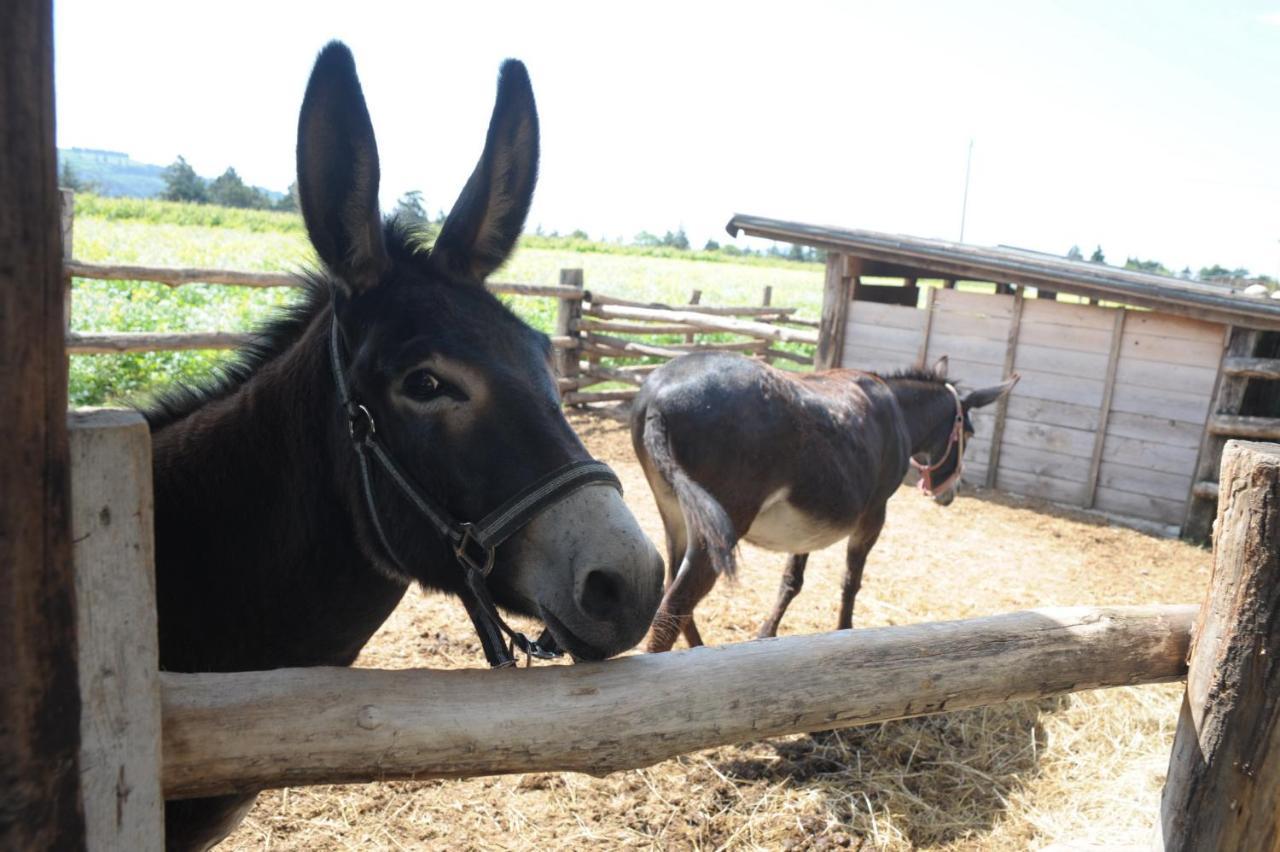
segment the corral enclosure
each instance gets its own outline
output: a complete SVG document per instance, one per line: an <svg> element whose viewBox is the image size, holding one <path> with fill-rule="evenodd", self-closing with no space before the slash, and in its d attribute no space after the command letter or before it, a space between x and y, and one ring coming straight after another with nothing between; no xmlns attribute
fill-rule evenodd
<svg viewBox="0 0 1280 852"><path fill-rule="evenodd" d="M971 415L977 433L967 452L966 482L1099 511L1144 527L1204 538L1215 492L1218 460L1225 437L1279 437L1280 419L1240 416L1245 373L1262 380L1280 377L1280 361L1252 358L1265 330L1280 328L1280 303L1247 297L1223 287L1121 270L1009 249L984 249L944 242L735 216L729 230L823 247L830 251L818 364L881 372L929 364L946 354L951 374L971 386L996 383L1016 373L1022 378L1005 401ZM887 286L863 281L863 276L902 278L902 285ZM955 289L958 280L986 283ZM1058 293L1076 295L1075 301L1058 301ZM936 279L941 286L921 286L924 278Z"/></svg>

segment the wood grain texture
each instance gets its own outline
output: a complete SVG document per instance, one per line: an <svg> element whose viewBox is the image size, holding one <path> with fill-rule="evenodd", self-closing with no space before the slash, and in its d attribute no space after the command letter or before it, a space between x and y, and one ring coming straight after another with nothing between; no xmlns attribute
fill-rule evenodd
<svg viewBox="0 0 1280 852"><path fill-rule="evenodd" d="M814 360L814 368L820 370L844 366L845 343L847 319L860 269L853 269L853 276L846 276L847 267L845 255L833 252L827 256L823 298L817 347Z"/></svg>
<svg viewBox="0 0 1280 852"><path fill-rule="evenodd" d="M1280 674L1280 543L1275 532L1280 529L1280 446L1233 441L1223 451L1221 484L1218 497L1213 576L1197 620L1185 694L1161 804L1160 834L1164 850L1273 850L1280 847Z"/></svg>
<svg viewBox="0 0 1280 852"><path fill-rule="evenodd" d="M560 299L557 303L557 311L554 329L555 336L564 337L576 337L580 334L577 327L582 315L582 299ZM565 349L557 349L554 353L554 361L558 375L562 377L572 379L577 377L580 371L579 357L578 352ZM584 273L582 269L561 269L559 275L560 286L581 293L584 288Z"/></svg>
<svg viewBox="0 0 1280 852"><path fill-rule="evenodd" d="M71 413L68 418L72 482L72 522L77 606L80 688L82 702L80 764L87 838L89 849L160 850L163 844L163 802L160 789L160 707L158 641L155 597L152 480L150 432L141 415L132 411L97 410Z"/></svg>
<svg viewBox="0 0 1280 852"><path fill-rule="evenodd" d="M61 200L56 184L53 82L53 20L50 0L17 0L5 3L0 31L0 243L0 399L4 412L3 440L0 444L0 675L0 850L83 848L85 839L77 764L79 748L79 700L74 595L70 538L68 451L65 415L67 400L67 358L63 350L65 322L60 212Z"/></svg>
<svg viewBox="0 0 1280 852"><path fill-rule="evenodd" d="M454 777L533 771L580 771L598 775L642 766L699 749L790 733L834 728L1114 685L1159 682L1181 678L1194 606L1046 609L967 620L788 637L570 666L488 671L383 671L323 668L232 674L163 675L165 795L186 796L301 784Z"/></svg>

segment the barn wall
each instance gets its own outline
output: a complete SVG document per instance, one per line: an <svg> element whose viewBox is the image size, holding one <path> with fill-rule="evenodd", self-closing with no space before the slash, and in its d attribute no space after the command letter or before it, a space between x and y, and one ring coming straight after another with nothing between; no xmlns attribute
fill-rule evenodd
<svg viewBox="0 0 1280 852"><path fill-rule="evenodd" d="M1222 353L1223 325L1130 309L1118 324L1115 309L1033 299L1024 300L1016 329L1015 296L936 290L926 310L856 301L849 306L842 366L881 371L931 363L943 354L949 356L951 374L972 388L1002 381L1007 364L1022 377L1008 401L1002 429L997 430L995 406L972 414L976 435L966 456L965 480L978 485L987 483L993 433L1002 432L994 485L1003 490L1168 525L1181 524ZM1107 376L1115 373L1108 405ZM1105 422L1105 437L1097 435Z"/></svg>

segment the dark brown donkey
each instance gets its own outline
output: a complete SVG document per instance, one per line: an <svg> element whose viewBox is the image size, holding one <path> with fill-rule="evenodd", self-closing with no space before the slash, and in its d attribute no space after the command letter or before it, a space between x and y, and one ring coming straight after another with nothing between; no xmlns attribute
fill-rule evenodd
<svg viewBox="0 0 1280 852"><path fill-rule="evenodd" d="M691 646L703 644L691 614L721 574L734 573L736 543L743 539L763 548L791 554L774 610L758 632L761 637L774 636L786 607L800 590L808 554L848 536L847 563L838 628L849 628L866 558L884 523L886 503L902 482L911 462L921 469L924 492L948 502L960 474L965 440L973 433L968 410L989 405L1014 386L1017 378L960 396L945 377L945 359L930 371L913 370L883 377L843 368L805 374L785 372L737 355L704 353L679 357L652 373L636 398L631 417L632 440L664 521L668 547L667 588L650 636L648 651L668 651L681 631Z"/></svg>
<svg viewBox="0 0 1280 852"><path fill-rule="evenodd" d="M372 127L349 50L335 42L319 54L298 120L298 188L306 228L323 266L307 279L307 295L287 314L260 330L257 343L228 372L201 388L169 396L147 413L153 434L157 592L161 667L172 672L212 672L350 664L414 582L463 597L492 663L508 662L494 605L536 618L547 626L546 640L580 659L601 659L628 649L644 637L661 594L661 559L624 504L608 469L594 462L563 416L550 360L550 341L507 310L481 283L511 252L528 211L537 172L538 125L529 78L520 62L505 63L483 154L432 247L378 212L379 165ZM245 794L169 802L165 810L166 847L203 850L229 832L255 798ZM427 97L413 107L447 131L450 117L435 114Z"/></svg>

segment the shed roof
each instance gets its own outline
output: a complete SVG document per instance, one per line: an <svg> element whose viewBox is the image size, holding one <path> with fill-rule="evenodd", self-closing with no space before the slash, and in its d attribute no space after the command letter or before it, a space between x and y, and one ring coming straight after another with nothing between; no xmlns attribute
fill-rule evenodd
<svg viewBox="0 0 1280 852"><path fill-rule="evenodd" d="M726 227L733 237L744 231L748 235L821 248L859 257L872 262L868 274L895 275L925 273L943 277L1014 283L1111 301L1250 328L1280 330L1280 300L1247 296L1229 287L1062 258L1037 252L1005 247L993 248L882 232L798 223L751 215L735 214Z"/></svg>

